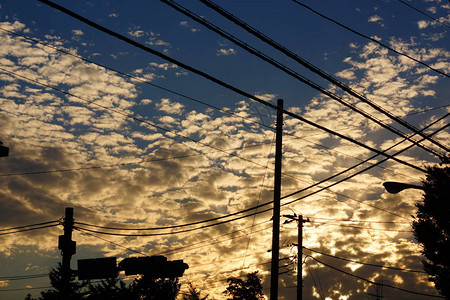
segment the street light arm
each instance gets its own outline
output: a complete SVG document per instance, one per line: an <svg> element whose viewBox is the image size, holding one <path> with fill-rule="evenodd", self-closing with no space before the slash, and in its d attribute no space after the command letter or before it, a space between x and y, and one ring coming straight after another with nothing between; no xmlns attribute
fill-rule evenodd
<svg viewBox="0 0 450 300"><path fill-rule="evenodd" d="M395 182L384 182L383 185L387 191L388 192L394 194L396 194L406 189L415 189L424 190L424 187L419 185L410 184Z"/></svg>

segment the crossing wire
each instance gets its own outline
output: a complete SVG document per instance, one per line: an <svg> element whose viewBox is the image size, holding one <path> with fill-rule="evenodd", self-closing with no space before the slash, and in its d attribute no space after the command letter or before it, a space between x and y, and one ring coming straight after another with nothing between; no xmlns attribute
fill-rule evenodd
<svg viewBox="0 0 450 300"><path fill-rule="evenodd" d="M186 227L205 223L215 221L243 213L272 204L273 201L269 201L259 205L243 210L223 216L218 217L185 224L176 225L154 228L131 228L115 227L101 226L95 225L79 222L75 222L76 224L98 228L104 229L115 230L135 230L139 231L172 229ZM310 196L329 188L340 183L348 180L364 172L378 164L380 164L386 160L381 161L347 177L306 195L282 204L282 206L288 205ZM305 191L312 187L330 180L330 178L334 178L335 174L313 185L290 194L281 197L281 199L285 199L290 197L294 195ZM407 219L407 218L387 210L367 203L356 199L351 199L353 200L366 205L373 208L378 209L393 215L403 218ZM450 124L448 124L440 128L431 134L432 135L448 127ZM399 154L413 146L411 145L393 154L395 155ZM257 213L261 213L271 210L267 209ZM231 219L230 221L241 219L241 218ZM244 217L251 216L255 214L245 215ZM449 115L450 113L448 113L445 117ZM436 123L439 119L435 121ZM395 145L390 147L397 146ZM372 159L373 157L369 158Z"/></svg>
<svg viewBox="0 0 450 300"><path fill-rule="evenodd" d="M423 62L409 55L396 50L389 46L369 36L363 34L331 18L326 16L303 3L297 0L292 0L292 1L305 8L309 10L315 14L327 20L332 22L341 27L355 34L371 41L397 54L408 58L438 73L443 76L450 77L449 75L439 70L434 68L426 63ZM398 1L403 2L402 0Z"/></svg>
<svg viewBox="0 0 450 300"><path fill-rule="evenodd" d="M52 225L42 226L38 227L25 229L14 231L12 232L0 233L0 236L12 234L24 232L36 230L48 228L57 226L60 224L56 224Z"/></svg>
<svg viewBox="0 0 450 300"><path fill-rule="evenodd" d="M445 21L441 21L426 13L417 8L410 4L402 0L398 0L398 1L423 15L433 20L434 21L439 23L444 26L448 28L450 28L450 27Z"/></svg>
<svg viewBox="0 0 450 300"><path fill-rule="evenodd" d="M255 36L296 61L303 66L339 87L351 95L357 98L388 117L393 120L416 133L418 133L418 129L405 121L393 115L388 111L365 97L338 80L313 65L278 43L271 39L225 10L209 0L198 0L200 1L220 14ZM450 153L450 149L448 147L432 139L429 141ZM168 0L161 0L166 1Z"/></svg>
<svg viewBox="0 0 450 300"><path fill-rule="evenodd" d="M203 77L223 87L239 94L271 108L275 110L278 110L277 106L235 87L220 80L204 72L187 65L164 54L135 41L120 34L104 27L73 12L63 7L48 0L38 0L38 1L48 5L86 24L132 45L142 50L150 53L177 65L185 69ZM330 129L283 109L282 112L287 115L326 132L351 142L366 149L387 157L395 161L420 171L426 174L426 169L418 167L413 164L404 161L389 155L383 152ZM130 117L134 118L136 117L130 116Z"/></svg>
<svg viewBox="0 0 450 300"><path fill-rule="evenodd" d="M419 270L408 269L390 266L383 265L379 264L369 263L353 260L329 254L323 252L318 250L305 247L302 247L302 248L312 252L320 254L329 257L349 262L351 262L363 265L377 267L381 268L390 269L398 271L402 271L414 273L421 273L426 274L426 272Z"/></svg>
<svg viewBox="0 0 450 300"><path fill-rule="evenodd" d="M409 138L401 131L383 122L367 112L361 109L330 91L322 87L277 61L256 49L206 20L206 19L195 14L181 5L171 0L160 0L180 12L213 31L254 55L265 61L300 81L349 108L384 128L404 138L406 138L423 149L442 159L443 155L423 145L419 144L415 141ZM347 89L351 89L349 87L345 86ZM328 73L327 76L331 77ZM315 66L314 68L318 70Z"/></svg>
<svg viewBox="0 0 450 300"><path fill-rule="evenodd" d="M307 256L313 259L315 261L329 268L345 274L359 279L372 284L377 284L386 287L413 294L418 295L430 297L440 298L445 299L445 297L441 296L424 293L413 291L395 286L387 284L381 284L365 278L349 272L340 269L323 262L312 256Z"/></svg>
<svg viewBox="0 0 450 300"><path fill-rule="evenodd" d="M51 221L38 223L28 225L16 226L18 227L4 228L0 229L0 232L21 229L29 227L33 227L38 226L51 224L55 223L59 223L61 221L59 220L53 220L55 221Z"/></svg>
<svg viewBox="0 0 450 300"><path fill-rule="evenodd" d="M41 83L37 81L15 73L5 69L1 68L0 69L6 72L14 75L17 77L48 87L66 94L80 99L87 102L120 114L126 116L128 116L133 119L139 121L147 123L150 125L163 130L170 131L162 127L149 122L144 121L136 117L128 115L122 112L98 104L93 101L87 100L80 97L53 87L49 85ZM191 231L197 229L191 229L186 231L179 231L171 234ZM290 203L300 200L298 199L303 199L303 197L289 202ZM243 218L242 217L233 219L232 221ZM175 135L182 136L181 134L174 133ZM104 232L95 232L98 233L109 234ZM193 141L196 141L188 137L186 138ZM387 212L389 211L379 208L377 208ZM262 206L272 203L269 202ZM222 222L216 224L217 225L224 223ZM320 192L326 188L319 190ZM389 212L389 213L397 215L397 214ZM218 150L223 152L223 150L218 149ZM220 217L215 219L222 219ZM202 220L198 222L203 223ZM207 226L214 226L215 224ZM151 235L144 235L147 236L153 236ZM120 235L119 233L114 235ZM162 234L156 234L159 235L164 235ZM213 146L205 145L211 147ZM412 144L409 148L413 146ZM394 157L393 155L389 157ZM245 160L247 159L241 158ZM356 199L352 199L356 201ZM264 212L269 210L265 210ZM247 215L246 217L251 215ZM212 147L215 149L217 148ZM91 231L94 232L96 231Z"/></svg>

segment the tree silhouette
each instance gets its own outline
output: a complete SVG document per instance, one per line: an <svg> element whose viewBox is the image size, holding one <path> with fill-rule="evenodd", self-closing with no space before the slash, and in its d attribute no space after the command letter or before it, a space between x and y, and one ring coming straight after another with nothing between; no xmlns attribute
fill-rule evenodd
<svg viewBox="0 0 450 300"><path fill-rule="evenodd" d="M140 298L139 294L137 290L133 288L133 285L127 285L117 277L113 278L102 280L98 283L94 284L90 283L88 287L88 293L84 299L93 300L120 300L124 299L131 300L139 300Z"/></svg>
<svg viewBox="0 0 450 300"><path fill-rule="evenodd" d="M422 252L425 258L422 262L425 270L429 276L429 280L434 282L436 288L446 299L450 299L450 167L436 167L427 167L428 174L423 182L424 192L423 201L416 204L418 211L414 217L413 226L414 235L423 248Z"/></svg>
<svg viewBox="0 0 450 300"><path fill-rule="evenodd" d="M49 276L52 288L41 292L41 296L37 299L33 298L29 293L24 300L83 300L81 299L95 300L175 300L178 294L181 285L178 282L178 278L164 279L149 278L145 276L135 279L132 283L128 285L118 277L108 279L104 279L99 282L93 283L89 281L80 282L76 280L76 276L73 272L68 283L63 280L63 275L61 263L55 268L51 269Z"/></svg>
<svg viewBox="0 0 450 300"><path fill-rule="evenodd" d="M73 300L79 300L83 299L83 290L87 284L87 282L80 282L76 281L76 276L72 271L69 281L67 282L64 280L62 268L61 264L58 264L56 268L52 268L49 274L50 279L52 288L46 291L42 291L39 300L58 300L62 299ZM27 295L25 299L30 300L34 300L31 295Z"/></svg>
<svg viewBox="0 0 450 300"><path fill-rule="evenodd" d="M179 284L178 278L171 278L167 279L161 278L153 279L155 278L150 278L145 275L135 280L132 284L132 288L137 290L141 298L139 299L152 300L175 300L179 292L181 284Z"/></svg>
<svg viewBox="0 0 450 300"><path fill-rule="evenodd" d="M257 274L257 270L256 272L248 273L247 276L247 280L245 281L239 278L233 277L228 278L227 281L229 285L223 293L228 296L232 296L227 300L259 300L264 299L262 290L262 286L261 281Z"/></svg>
<svg viewBox="0 0 450 300"><path fill-rule="evenodd" d="M205 300L207 299L209 295L204 296L206 297L201 297L201 291L200 291L191 283L189 283L189 290L187 293L183 294L182 300Z"/></svg>

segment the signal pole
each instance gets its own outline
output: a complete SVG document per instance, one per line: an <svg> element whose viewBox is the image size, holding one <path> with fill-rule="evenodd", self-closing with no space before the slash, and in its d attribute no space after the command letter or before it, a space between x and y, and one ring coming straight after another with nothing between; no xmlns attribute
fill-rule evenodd
<svg viewBox="0 0 450 300"><path fill-rule="evenodd" d="M273 216L272 218L273 222L272 245L271 275L270 296L270 300L277 300L278 298L279 253L280 218L280 209L281 187L281 175L282 153L282 137L283 115L283 100L278 98L277 105L276 137L275 167L274 180L274 193Z"/></svg>

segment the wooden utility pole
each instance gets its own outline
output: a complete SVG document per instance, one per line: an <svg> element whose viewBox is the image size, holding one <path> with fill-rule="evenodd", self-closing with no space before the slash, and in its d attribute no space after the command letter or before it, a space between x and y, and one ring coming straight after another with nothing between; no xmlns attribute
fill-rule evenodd
<svg viewBox="0 0 450 300"><path fill-rule="evenodd" d="M290 219L285 222L285 223L289 223L293 221L297 221L298 223L298 241L297 248L298 246L297 263L297 300L302 300L302 290L303 286L302 273L302 260L303 240L302 235L303 229L303 223L308 222L309 222L309 219L303 219L302 215L297 216L296 214L292 215L283 215L283 217Z"/></svg>
<svg viewBox="0 0 450 300"><path fill-rule="evenodd" d="M68 298L70 291L70 281L72 274L70 266L71 258L76 252L76 245L75 241L72 241L72 234L74 221L73 216L73 208L69 207L66 207L63 225L64 227L64 234L59 236L58 249L62 250L62 274L64 285L62 290L63 296Z"/></svg>
<svg viewBox="0 0 450 300"><path fill-rule="evenodd" d="M278 298L279 253L280 218L280 209L281 187L281 175L282 153L282 138L283 116L283 100L278 98L277 105L276 137L275 167L274 182L274 192L273 215L272 219L273 221L272 249L271 272L270 300L277 300Z"/></svg>
<svg viewBox="0 0 450 300"><path fill-rule="evenodd" d="M301 214L298 218L298 244L297 265L297 300L302 300L302 290L303 286L302 273L302 262L303 244L303 240L302 236L303 230L303 223L305 222L302 215Z"/></svg>

